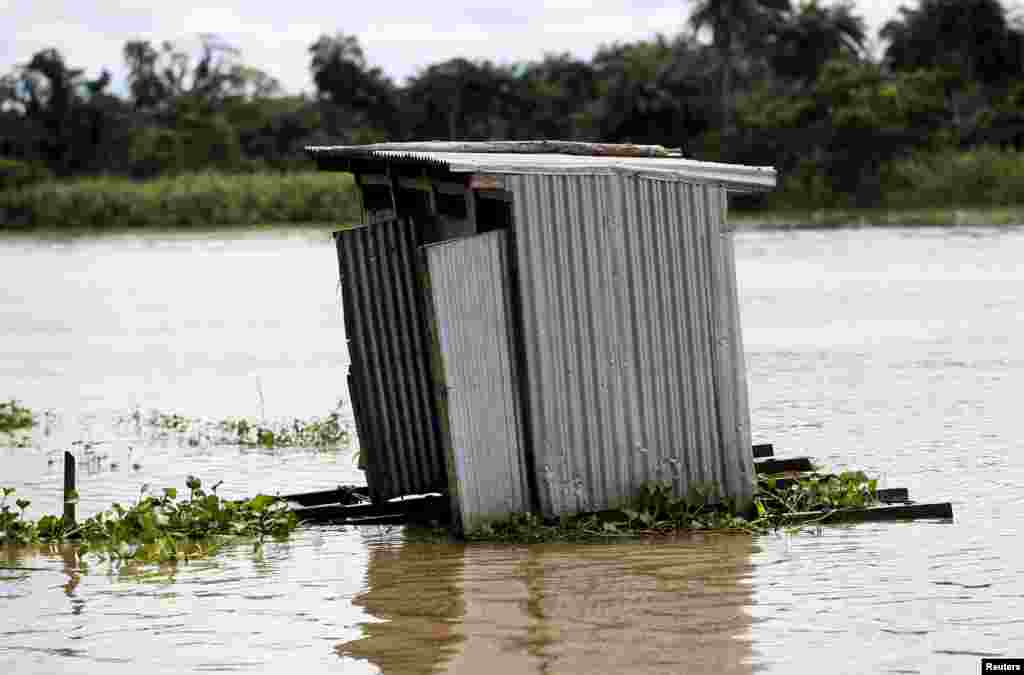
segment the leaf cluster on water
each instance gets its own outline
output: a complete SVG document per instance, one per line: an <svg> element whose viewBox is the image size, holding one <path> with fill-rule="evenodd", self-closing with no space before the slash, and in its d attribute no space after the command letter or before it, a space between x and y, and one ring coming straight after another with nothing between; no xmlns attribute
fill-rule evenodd
<svg viewBox="0 0 1024 675"><path fill-rule="evenodd" d="M330 447L347 444L350 439L350 433L341 420L338 412L332 412L324 419L316 418L305 420L294 419L289 423L275 425L255 424L251 421L243 418L239 419L231 418L220 422L217 427L235 436L240 445L256 445L269 448L280 447Z"/></svg>
<svg viewBox="0 0 1024 675"><path fill-rule="evenodd" d="M752 507L741 511L718 497L715 490L708 486L694 486L685 497L677 497L669 483L651 482L643 484L634 498L621 508L564 517L556 521L547 521L534 514L518 514L488 523L464 534L468 541L491 541L520 543L599 540L669 535L689 531L728 531L761 534L782 529L798 531L823 519L835 510L867 507L878 503L876 492L877 481L869 478L861 471L832 474L813 472L787 482L776 476L759 476Z"/></svg>
<svg viewBox="0 0 1024 675"><path fill-rule="evenodd" d="M22 406L15 400L12 399L7 402L0 402L0 432L10 433L16 431L29 429L35 425L35 418L31 410Z"/></svg>
<svg viewBox="0 0 1024 675"><path fill-rule="evenodd" d="M863 471L847 471L837 474L826 474L814 472L803 476L791 484L784 486L777 477L771 475L759 477L758 491L755 500L758 521L775 528L791 525L796 517L807 522L802 514L821 512L823 517L836 510L868 507L878 503L876 479L869 479Z"/></svg>
<svg viewBox="0 0 1024 675"><path fill-rule="evenodd" d="M267 537L284 538L298 526L297 517L282 500L274 496L259 495L247 500L227 500L216 495L217 484L208 492L202 488L200 479L190 475L186 481L187 497L178 501L176 488L164 488L162 496L148 495L148 486L143 487L139 501L127 508L115 502L111 508L74 525L68 524L61 516L46 515L34 521L25 518L25 511L31 503L26 499L16 499L17 512L6 501L15 494L14 488L0 488L0 544L25 544L75 542L80 544L80 554L91 553L100 558L123 559L157 562L201 557L217 550L228 537L256 538L255 547L259 548ZM77 501L77 493L64 496L67 501Z"/></svg>
<svg viewBox="0 0 1024 675"><path fill-rule="evenodd" d="M137 409L130 417L120 419L124 422L130 422L139 427L147 426L169 434L188 434L190 443L197 444L201 437L214 444L234 444L251 447L276 448L294 447L331 448L347 445L351 439L351 432L342 419L341 413L336 409L323 418L316 417L308 420L295 419L285 422L270 422L241 417L232 417L217 421L211 421L153 410L146 417Z"/></svg>

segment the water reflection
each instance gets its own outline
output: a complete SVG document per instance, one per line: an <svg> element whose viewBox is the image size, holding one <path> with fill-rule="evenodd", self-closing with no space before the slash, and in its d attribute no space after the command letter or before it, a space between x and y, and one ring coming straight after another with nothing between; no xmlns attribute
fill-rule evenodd
<svg viewBox="0 0 1024 675"><path fill-rule="evenodd" d="M341 657L368 661L387 673L483 672L502 673L678 672L681 667L693 672L752 673L751 556L759 550L749 536L697 535L673 540L622 545L468 546L408 543L371 547L364 591L352 600L377 621L362 624L363 637L336 646Z"/></svg>
<svg viewBox="0 0 1024 675"><path fill-rule="evenodd" d="M462 585L465 557L465 546L398 542L371 545L366 574L366 590L353 598L352 602L380 621L362 624L363 635L360 639L338 645L336 651L341 656L370 661L387 673L431 673L439 671L463 639L458 629L459 623L465 612Z"/></svg>

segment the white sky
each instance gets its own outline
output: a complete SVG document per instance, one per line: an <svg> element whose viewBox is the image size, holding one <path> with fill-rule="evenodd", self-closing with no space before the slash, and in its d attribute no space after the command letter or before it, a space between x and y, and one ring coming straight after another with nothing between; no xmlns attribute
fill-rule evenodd
<svg viewBox="0 0 1024 675"><path fill-rule="evenodd" d="M215 7L196 0L154 3L142 0L0 0L0 74L4 74L42 48L57 47L71 67L84 68L89 76L96 76L104 66L114 74L115 90L123 91L123 64L121 49L131 39L168 40L195 53L198 32L215 33L242 50L243 61L279 79L288 93L312 92L308 48L320 34L342 32L357 35L371 64L378 65L399 83L422 67L451 57L486 58L498 63L540 58L547 51L569 51L588 59L599 44L648 38L660 31L671 36L682 29L693 0L476 0L464 6L444 0L372 2L364 0L293 0L285 3L262 0L223 0ZM916 4L916 0L856 0L857 11L866 18L872 39L883 22L894 17L900 4Z"/></svg>

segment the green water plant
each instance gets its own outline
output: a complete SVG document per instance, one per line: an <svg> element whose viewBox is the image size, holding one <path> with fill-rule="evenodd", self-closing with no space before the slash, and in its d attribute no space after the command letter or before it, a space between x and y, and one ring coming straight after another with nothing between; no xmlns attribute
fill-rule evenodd
<svg viewBox="0 0 1024 675"><path fill-rule="evenodd" d="M215 444L268 448L305 447L324 449L347 446L351 439L351 432L343 421L339 406L325 416L306 419L293 418L287 421L271 421L240 417L233 417L213 421L154 410L144 416L138 409L120 421L131 423L140 429L145 426L155 430L160 435L187 435L193 445L200 436Z"/></svg>
<svg viewBox="0 0 1024 675"><path fill-rule="evenodd" d="M274 424L260 423L244 418L228 418L217 423L217 428L226 433L240 445L257 446L268 448L291 447L309 447L324 448L345 445L350 441L350 432L341 419L339 412L334 411L324 418L313 418L309 420L294 419L289 422Z"/></svg>
<svg viewBox="0 0 1024 675"><path fill-rule="evenodd" d="M823 473L816 471L803 475L797 479L786 480L772 475L760 476L754 502L757 513L756 522L774 529L785 527L791 528L798 524L806 525L823 519L836 510L862 508L878 504L877 480L868 478L863 471L845 471L838 474Z"/></svg>
<svg viewBox="0 0 1024 675"><path fill-rule="evenodd" d="M625 538L654 537L693 531L741 532L759 534L781 530L795 532L816 524L836 510L867 507L878 503L876 492L877 481L869 478L861 471L832 474L813 472L796 479L786 479L779 476L759 476L751 507L740 509L720 498L712 486L694 485L684 497L675 495L670 483L649 482L642 485L633 499L619 508L546 520L534 514L517 514L488 523L465 533L466 540L526 543L568 541L606 541Z"/></svg>
<svg viewBox="0 0 1024 675"><path fill-rule="evenodd" d="M0 402L0 432L4 432L9 433L32 428L35 424L35 418L31 410L20 405L14 398L6 402Z"/></svg>
<svg viewBox="0 0 1024 675"><path fill-rule="evenodd" d="M116 502L109 508L79 523L67 523L62 516L45 515L34 522L24 516L30 502L21 498L16 501L17 512L6 501L15 494L14 488L2 488L0 498L0 544L24 544L78 542L80 554L90 553L99 558L164 562L205 556L217 550L226 542L234 538L254 539L254 549L259 550L267 537L279 539L288 536L298 525L297 517L279 497L261 494L246 500L229 500L216 495L220 482L208 491L203 489L200 479L190 475L186 481L186 495L179 500L177 488L166 488L159 494L150 494L149 486L143 486L136 504L126 507Z"/></svg>
<svg viewBox="0 0 1024 675"><path fill-rule="evenodd" d="M161 413L154 410L154 415L151 419L152 424L158 428L166 431L183 433L188 431L192 424L192 421L180 415Z"/></svg>

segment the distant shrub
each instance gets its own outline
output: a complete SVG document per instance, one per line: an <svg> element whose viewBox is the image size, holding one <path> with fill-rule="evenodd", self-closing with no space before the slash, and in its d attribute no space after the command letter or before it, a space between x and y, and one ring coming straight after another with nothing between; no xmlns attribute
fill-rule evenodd
<svg viewBox="0 0 1024 675"><path fill-rule="evenodd" d="M359 208L354 183L350 175L324 172L227 174L203 172L139 182L121 178L92 178L66 182L48 182L0 193L0 230L79 230L102 231L148 228L166 229L253 225L276 223L350 223L359 219Z"/></svg>
<svg viewBox="0 0 1024 675"><path fill-rule="evenodd" d="M922 152L882 164L880 168L880 200L875 206L884 209L926 209L964 207L1006 207L1024 204L1024 152L988 147L981 147L967 151L952 149L935 152ZM778 187L768 195L761 208L785 210L825 210L848 209L856 206L853 194L835 190L826 169L813 161L805 160L780 176Z"/></svg>
<svg viewBox="0 0 1024 675"><path fill-rule="evenodd" d="M53 174L46 167L39 164L6 158L0 158L0 192L23 187L53 179Z"/></svg>
<svg viewBox="0 0 1024 675"><path fill-rule="evenodd" d="M805 160L798 163L794 169L781 176L777 190L769 194L768 203L772 208L791 209L811 208L822 209L844 208L848 206L852 200L850 195L835 190L825 168L816 162Z"/></svg>
<svg viewBox="0 0 1024 675"><path fill-rule="evenodd" d="M1024 202L1024 153L990 147L983 147L969 151L947 151L939 153L920 154L888 164L883 178L885 187L884 206L903 208L945 206L1009 206Z"/></svg>

